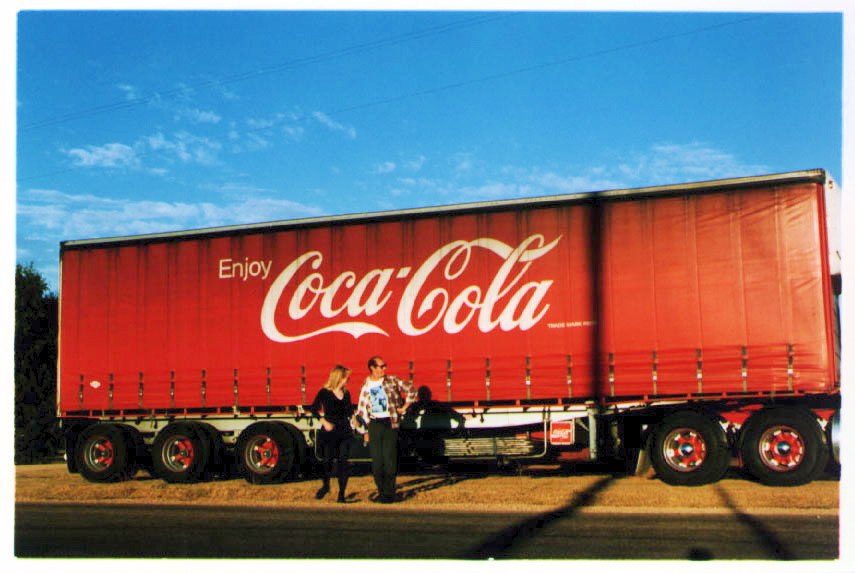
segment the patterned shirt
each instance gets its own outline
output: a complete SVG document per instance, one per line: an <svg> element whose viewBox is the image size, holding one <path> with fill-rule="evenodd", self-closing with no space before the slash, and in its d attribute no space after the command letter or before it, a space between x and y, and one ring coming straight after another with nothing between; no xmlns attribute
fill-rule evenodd
<svg viewBox="0 0 855 573"><path fill-rule="evenodd" d="M397 428L399 424L398 408L416 401L416 394L411 381L401 379L394 376L387 375L379 381L379 388L377 382L373 382L367 377L361 391L357 408L357 417L366 424L373 418L389 418L393 428ZM374 408L383 408L385 405L385 411L376 416L371 413ZM357 430L361 433L365 433L366 427L361 425ZM381 388L381 392L376 391Z"/></svg>

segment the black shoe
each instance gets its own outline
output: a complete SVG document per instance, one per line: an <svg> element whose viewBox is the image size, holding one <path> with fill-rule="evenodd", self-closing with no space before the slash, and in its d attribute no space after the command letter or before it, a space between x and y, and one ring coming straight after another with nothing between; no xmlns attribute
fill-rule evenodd
<svg viewBox="0 0 855 573"><path fill-rule="evenodd" d="M340 492L338 495L337 499L337 503L346 503L346 498L344 494Z"/></svg>
<svg viewBox="0 0 855 573"><path fill-rule="evenodd" d="M324 485L315 493L315 498L319 500L326 496L326 494L330 491L328 485Z"/></svg>
<svg viewBox="0 0 855 573"><path fill-rule="evenodd" d="M394 501L396 501L394 496L384 495L379 498L381 504L391 504L396 502Z"/></svg>

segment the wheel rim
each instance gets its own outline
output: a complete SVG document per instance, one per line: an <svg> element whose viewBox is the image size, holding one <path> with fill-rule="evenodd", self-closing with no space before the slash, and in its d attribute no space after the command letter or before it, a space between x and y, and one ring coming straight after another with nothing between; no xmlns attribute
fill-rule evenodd
<svg viewBox="0 0 855 573"><path fill-rule="evenodd" d="M668 466L679 472L689 472L694 471L700 467L706 458L707 452L706 442L701 434L693 428L679 428L671 431L666 437L663 443L663 457Z"/></svg>
<svg viewBox="0 0 855 573"><path fill-rule="evenodd" d="M271 471L278 465L280 457L280 452L279 447L276 441L265 435L259 435L250 439L245 450L245 457L248 467L253 471L259 473L266 473Z"/></svg>
<svg viewBox="0 0 855 573"><path fill-rule="evenodd" d="M85 451L85 461L87 466L94 471L104 471L110 468L113 464L115 460L115 449L111 440L105 437L99 437L91 440L87 445Z"/></svg>
<svg viewBox="0 0 855 573"><path fill-rule="evenodd" d="M805 449L805 443L800 433L792 427L786 426L775 426L767 429L762 435L758 444L760 459L766 467L779 472L787 472L799 467L804 459Z"/></svg>
<svg viewBox="0 0 855 573"><path fill-rule="evenodd" d="M195 457L194 445L191 438L184 436L174 436L165 443L162 452L162 461L167 469L174 472L183 472L188 470L192 464Z"/></svg>

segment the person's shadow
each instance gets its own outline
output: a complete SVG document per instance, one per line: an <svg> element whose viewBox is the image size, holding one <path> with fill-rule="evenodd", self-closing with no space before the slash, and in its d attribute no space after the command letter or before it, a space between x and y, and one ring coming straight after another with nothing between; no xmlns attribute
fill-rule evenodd
<svg viewBox="0 0 855 573"><path fill-rule="evenodd" d="M411 446L419 458L430 465L446 465L449 459L445 454L445 439L451 437L460 437L465 435L465 417L448 405L433 399L431 390L427 385L418 387L416 400L409 408L402 427L407 429Z"/></svg>

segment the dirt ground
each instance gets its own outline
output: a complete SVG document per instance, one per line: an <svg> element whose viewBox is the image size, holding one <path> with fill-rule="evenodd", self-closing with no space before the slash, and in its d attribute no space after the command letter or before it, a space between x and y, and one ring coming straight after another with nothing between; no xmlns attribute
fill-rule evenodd
<svg viewBox="0 0 855 573"><path fill-rule="evenodd" d="M690 510L764 511L814 510L824 513L837 511L839 502L839 481L831 476L799 487L773 488L753 482L739 475L730 474L716 484L698 487L672 487L656 479L590 471L580 474L561 466L530 466L514 472L498 473L471 468L452 472L402 472L397 479L403 501L389 508L464 511L470 509L505 511L542 511L584 501L585 509L615 511L654 507L664 511ZM320 480L309 477L277 485L253 486L239 477L194 484L169 484L140 471L131 481L112 484L87 483L80 475L68 473L64 464L16 466L15 502L108 503L301 507L334 507L337 487L322 501L313 499ZM369 501L374 492L374 484L367 467L356 465L348 487L349 507L378 507Z"/></svg>

